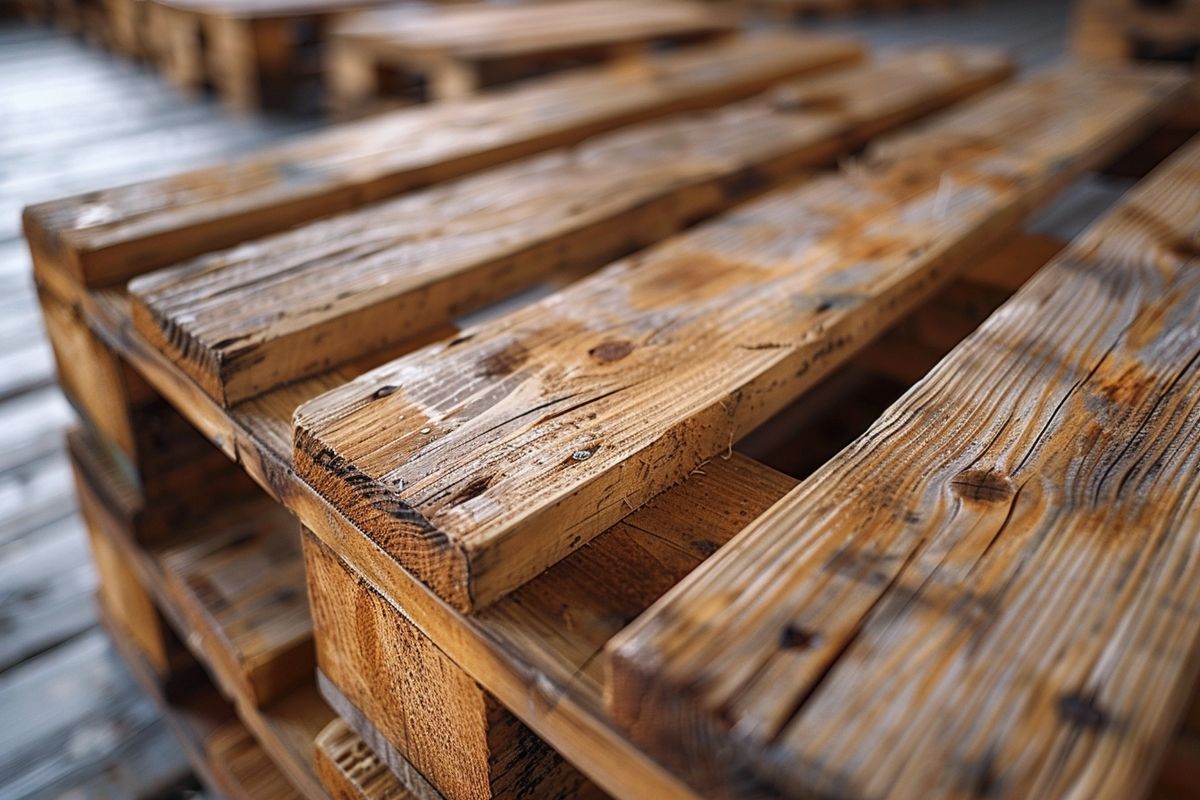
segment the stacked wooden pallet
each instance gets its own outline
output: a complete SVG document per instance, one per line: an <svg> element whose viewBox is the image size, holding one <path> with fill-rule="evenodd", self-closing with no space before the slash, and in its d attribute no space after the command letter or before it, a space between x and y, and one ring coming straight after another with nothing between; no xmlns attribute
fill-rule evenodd
<svg viewBox="0 0 1200 800"><path fill-rule="evenodd" d="M647 4L629 0L573 0L552 5L500 6L469 4L432 10L397 7L350 15L334 28L329 42L328 93L331 106L340 113L358 112L372 104L391 83L393 92L418 80L428 98L436 100L460 99L475 94L480 88L541 73L556 66L567 66L596 61L639 62L652 46L662 43L709 40L734 32L735 16L702 4L677 0Z"/></svg>
<svg viewBox="0 0 1200 800"><path fill-rule="evenodd" d="M1142 140L1180 98L1186 79L1167 70L1067 67L968 99L1008 77L1008 62L988 52L939 49L862 63L853 43L764 39L653 57L637 76L601 71L357 124L247 162L35 206L24 219L63 382L90 426L72 445L114 631L162 684L184 664L172 628L227 697L242 725L203 750L237 755L212 769L306 794L367 797L875 795L1068 793L1119 797L1148 786L1182 716L1196 671L1196 413L1200 143L1193 143L1005 304L1005 298L1061 244L1022 236L1020 223L1058 190ZM1000 310L851 445L802 483L733 450L742 436L766 423L784 449L812 447L802 428L772 421L804 395L837 412L856 389L837 370L883 362L895 375L925 370L1002 302ZM838 172L820 171L890 131L956 102L960 106L883 140Z"/></svg>
<svg viewBox="0 0 1200 800"><path fill-rule="evenodd" d="M1072 42L1075 52L1083 57L1111 61L1166 60L1200 64L1200 3L1195 0L1179 0L1175 2L1138 2L1134 0L1080 0L1076 3Z"/></svg>
<svg viewBox="0 0 1200 800"><path fill-rule="evenodd" d="M1132 0L1079 0L1075 7L1071 35L1072 49L1076 57L1085 61L1115 64L1145 62L1165 62L1191 67L1193 71L1192 100L1183 104L1166 135L1168 145L1177 144L1200 128L1200 0L1182 0L1175 2L1136 2Z"/></svg>
<svg viewBox="0 0 1200 800"><path fill-rule="evenodd" d="M250 109L273 105L294 105L305 86L305 79L319 74L320 56L319 45L327 28L339 15L378 4L377 0L177 0L146 0L145 25L152 52L169 79L183 90L195 90L211 84L225 103L235 109Z"/></svg>

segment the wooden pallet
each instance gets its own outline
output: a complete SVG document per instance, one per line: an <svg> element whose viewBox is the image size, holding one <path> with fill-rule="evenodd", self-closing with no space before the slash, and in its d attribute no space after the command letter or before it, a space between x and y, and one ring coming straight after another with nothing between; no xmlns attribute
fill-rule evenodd
<svg viewBox="0 0 1200 800"><path fill-rule="evenodd" d="M1192 66L1194 76L1191 102L1183 105L1166 134L1163 149L1178 145L1200 129L1200 2L1193 0L1158 3L1129 0L1079 0L1075 6L1070 37L1072 53L1079 59L1104 63L1164 62Z"/></svg>
<svg viewBox="0 0 1200 800"><path fill-rule="evenodd" d="M943 56L890 63L896 85L886 94L869 64L838 78L814 78L720 112L649 123L563 151L415 193L395 203L445 212L436 230L366 245L399 272L350 263L382 288L309 306L299 323L265 331L247 317L246 342L279 341L267 371L222 353L238 308L310 286L273 273L263 254L287 254L300 268L333 269L339 256L309 249L326 240L347 247L406 207L389 203L221 253L231 243L334 212L330 209L156 251L148 228L131 227L127 260L91 261L75 225L97 196L44 206L25 215L52 326L65 381L98 430L127 434L104 486L125 472L139 477L143 497L170 497L147 465L172 461L140 435L144 408L172 407L301 521L321 696L375 755L366 754L331 716L276 713L283 699L316 696L307 682L262 707L236 703L241 719L301 792L393 797L397 787L358 789L353 774L380 776L381 762L417 797L611 794L619 797L743 795L758 786L808 789L807 750L772 750L756 728L826 696L790 681L790 670L745 676L747 731L725 715L676 651L677 631L710 619L734 652L802 658L842 653L835 629L770 628L771 608L743 624L725 624L715 573L734 581L784 513L858 450L846 450L804 484L733 450L743 436L805 394L799 416L846 407L855 371L883 362L895 376L926 370L1059 246L1019 235L1019 224L1053 193L1141 140L1169 111L1186 81L1167 71L1068 68L994 91L874 146L837 172L811 175L832 157L999 79L1002 64ZM1190 658L1145 657L1162 689L1137 708L1089 705L1084 690L1047 701L1076 728L1079 764L1115 764L1112 795L1149 784L1195 673ZM925 560L853 559L829 579L862 591L828 611L844 631L874 596L948 639L925 605L977 612L976 605L950 602L969 573L929 585L872 581L873 570L925 569ZM512 190L533 163L556 169L580 209L475 222L489 177ZM1046 718L1044 747L1014 767L1003 750L963 768L964 779L1002 795L1024 786L1055 745L1056 721ZM704 169L643 170L635 153L663 160L655 142L667 130L692 142ZM1189 616L1162 604L1119 631L1167 633L1175 645L1196 644ZM982 477L946 485L986 523L1004 494ZM154 536L128 554L154 604L177 608L180 595L157 590ZM1164 360L1194 344L1188 325L1142 331ZM1163 245L1154 275L1194 256L1194 230L1179 228ZM482 316L440 342L409 353L421 331L441 330L464 309L487 306ZM588 178L588 160L611 158L645 190ZM575 274L720 211L715 218L585 278ZM861 656L883 684L915 678L871 650ZM737 138L728 116L763 125L775 150ZM615 246L606 224L667 220ZM1027 314L1041 277L986 325ZM1170 224L1190 208L1149 193L1147 206ZM1134 744L1091 722L1100 716L1137 723ZM900 488L861 498L830 493L830 502L904 502ZM195 648L213 675L231 673L211 651L221 635ZM802 555L765 564L788 578L814 561ZM906 534L937 519L933 510L891 520ZM917 738L893 749L918 756L880 764L928 765ZM868 786L874 775L845 768L835 789ZM796 439L776 428L784 449L812 447L814 423ZM362 347L310 353L351 330ZM125 191L140 202L192 178ZM1055 264L1091 263L1090 238ZM542 299L496 300L540 280ZM702 657L718 664L727 653L691 636ZM237 276L264 269L253 296ZM800 613L785 594L775 604L791 621ZM786 698L753 706L761 686ZM696 593L706 602L678 609L676 598ZM795 528L784 525L771 541L792 543ZM1087 628L1059 628L1087 647ZM852 520L869 520L874 507L854 508ZM521 141L564 144L527 131ZM942 451L980 443L964 435ZM371 316L374 299L394 312ZM958 706L932 705L952 719Z"/></svg>
<svg viewBox="0 0 1200 800"><path fill-rule="evenodd" d="M1081 58L1121 62L1139 60L1167 60L1200 65L1200 2L1193 0L1157 3L1132 0L1080 0L1075 5L1071 42L1074 52Z"/></svg>
<svg viewBox="0 0 1200 800"><path fill-rule="evenodd" d="M555 4L490 6L475 3L435 9L387 8L350 15L335 25L330 37L327 71L329 101L334 111L345 115L369 109L390 83L417 87L417 96L432 100L456 100L471 96L486 86L519 80L554 68L600 61L618 62L619 68L636 68L657 43L703 41L729 35L737 28L734 16L721 10L685 0L647 4L629 0L572 0Z"/></svg>
<svg viewBox="0 0 1200 800"><path fill-rule="evenodd" d="M145 0L145 28L151 51L170 81L184 91L194 91L212 85L225 104L236 111L268 107L292 107L301 103L306 81L319 73L321 45L327 28L338 16L375 5L379 0Z"/></svg>

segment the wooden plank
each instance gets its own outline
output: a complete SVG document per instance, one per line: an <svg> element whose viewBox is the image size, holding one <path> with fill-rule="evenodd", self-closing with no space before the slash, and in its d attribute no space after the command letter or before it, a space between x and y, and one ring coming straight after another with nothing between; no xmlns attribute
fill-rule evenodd
<svg viewBox="0 0 1200 800"><path fill-rule="evenodd" d="M233 798L246 798L250 800L261 798L295 798L299 796L294 788L257 741L239 720L233 719L207 737L206 746L217 785L223 793Z"/></svg>
<svg viewBox="0 0 1200 800"><path fill-rule="evenodd" d="M259 708L238 707L239 716L276 765L284 774L300 795L311 800L326 800L327 796L316 773L315 758L315 739L334 717L333 713L318 693L314 683L310 681L295 688L290 692Z"/></svg>
<svg viewBox="0 0 1200 800"><path fill-rule="evenodd" d="M412 767L405 776L414 793L422 799L543 796L582 798L603 798L603 793L495 700L412 625L396 615L378 595L311 534L303 539L315 620L319 620L318 653L321 670L356 709L369 708L368 719ZM391 676L381 683L380 675Z"/></svg>
<svg viewBox="0 0 1200 800"><path fill-rule="evenodd" d="M1061 68L947 113L911 134L893 139L851 170L777 193L496 321L381 367L299 408L295 416L295 471L429 587L462 611L485 606L538 573L704 463L814 384L1008 235L1026 212L1087 168L1111 158L1155 122L1185 82L1174 72Z"/></svg>
<svg viewBox="0 0 1200 800"><path fill-rule="evenodd" d="M153 554L162 569L165 588L199 641L220 681L234 697L257 707L265 704L311 678L314 663L311 621L304 589L304 576L295 523L286 510L264 497L259 501L212 515L187 532L187 537L155 549Z"/></svg>
<svg viewBox="0 0 1200 800"><path fill-rule="evenodd" d="M573 148L554 152L142 276L129 284L138 331L179 363L218 401L228 405L403 340L507 295L550 273L596 268L860 146L869 137L998 82L1010 72L1008 60L993 51L940 49L900 54L873 64L783 86L761 97L714 112L671 118L609 134Z"/></svg>
<svg viewBox="0 0 1200 800"><path fill-rule="evenodd" d="M132 586L145 585L155 596L144 598L135 608L150 610L126 626L138 637L154 630L147 616L156 617L153 601L167 614L187 644L211 671L224 692L248 706L266 705L312 677L313 662L311 626L304 589L304 576L294 519L283 508L265 496L233 501L204 515L190 510L176 518L152 517L153 523L138 517L144 499L103 449L88 437L76 432L68 440L82 505L91 529L99 563L122 571L101 585L108 607L116 613L130 606L107 593L127 591L129 574L138 575Z"/></svg>
<svg viewBox="0 0 1200 800"><path fill-rule="evenodd" d="M609 646L610 707L645 744L701 771L717 748L785 792L927 797L957 795L1130 797L1146 790L1195 684L1200 650L1200 582L1194 555L1200 520L1200 404L1200 143L1195 140L1047 267L851 446L759 519Z"/></svg>
<svg viewBox="0 0 1200 800"><path fill-rule="evenodd" d="M233 708L201 674L193 675L191 684L183 691L165 692L156 673L144 660L141 652L131 640L128 631L116 623L102 599L100 603L101 617L110 638L128 669L143 691L153 699L160 714L188 759L196 775L211 789L230 800L279 800L298 797L295 790L236 716Z"/></svg>
<svg viewBox="0 0 1200 800"><path fill-rule="evenodd" d="M347 17L337 28L338 34L389 47L390 51L413 59L438 57L466 61L484 61L626 43L643 43L733 32L737 24L733 14L703 3L675 0L646 4L631 0L571 0L550 6L465 4L413 9L403 6L367 11Z"/></svg>
<svg viewBox="0 0 1200 800"><path fill-rule="evenodd" d="M338 800L407 800L413 796L397 779L384 763L341 718L331 721L316 739L317 772L330 796Z"/></svg>
<svg viewBox="0 0 1200 800"><path fill-rule="evenodd" d="M419 769L447 797L508 794L522 788L511 784L512 772L551 774L523 767L553 758L546 747L425 637L391 602L310 534L305 541L321 675L336 691L334 706L358 728L365 719L376 750L396 771ZM718 459L708 471L671 490L546 573L479 615L493 637L532 660L532 668L551 686L570 686L598 708L601 683L598 655L611 637L796 482L737 455L727 461ZM408 786L419 796L431 796L417 788L423 781L409 772ZM382 688L377 678L381 673L396 677ZM624 776L615 775L608 787L621 786ZM550 697L530 703L556 702Z"/></svg>
<svg viewBox="0 0 1200 800"><path fill-rule="evenodd" d="M77 281L92 286L119 282L146 271L425 185L554 147L570 144L606 130L684 110L710 107L753 94L779 80L860 57L861 50L850 42L821 38L751 38L656 58L637 80L600 70L557 77L460 105L407 111L341 127L232 164L32 206L23 215L40 280L69 298Z"/></svg>
<svg viewBox="0 0 1200 800"><path fill-rule="evenodd" d="M636 65L659 42L697 42L731 34L737 27L736 15L708 4L674 1L649 4L628 0L576 0L545 6L467 4L436 7L397 6L349 15L333 29L331 45L344 56L357 52L372 70L388 70L424 79L425 97L434 100L454 100L472 96L483 86L523 79L557 67L608 60L620 68ZM335 102L345 109L350 98L342 94ZM345 87L344 79L335 84L335 89Z"/></svg>

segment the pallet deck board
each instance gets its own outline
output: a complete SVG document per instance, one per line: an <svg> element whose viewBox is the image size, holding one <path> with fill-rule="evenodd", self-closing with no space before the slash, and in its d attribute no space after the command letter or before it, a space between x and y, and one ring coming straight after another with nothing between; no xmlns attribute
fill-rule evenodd
<svg viewBox="0 0 1200 800"><path fill-rule="evenodd" d="M924 797L982 785L994 796L1132 796L1148 787L1155 755L1164 751L1196 677L1200 611L1194 535L1200 524L1200 405L1200 271L1200 139L1195 139L1052 262L852 445L759 519L610 645L610 706L647 746L701 762L714 747L731 747L740 762L784 791L872 795L884 789Z"/></svg>
<svg viewBox="0 0 1200 800"><path fill-rule="evenodd" d="M598 267L849 151L873 135L1000 81L1010 72L1006 59L990 50L934 49L902 54L832 74L782 85L761 97L714 111L671 118L611 133L569 149L553 152L141 276L129 284L139 332L179 362L217 401L228 405L412 336L514 292L551 273Z"/></svg>
<svg viewBox="0 0 1200 800"><path fill-rule="evenodd" d="M782 79L860 57L860 48L844 39L749 38L657 58L635 79L598 70L548 79L535 86L498 93L467 103L406 111L340 127L231 164L36 205L25 210L24 220L40 279L68 294L75 283L93 286L116 283L152 269L415 188L553 147L577 142L595 133L679 111L709 107L753 94Z"/></svg>
<svg viewBox="0 0 1200 800"><path fill-rule="evenodd" d="M850 170L771 195L496 321L393 362L302 406L296 413L295 470L439 595L464 611L484 606L534 576L720 452L833 369L1008 234L1027 211L1088 168L1115 156L1153 124L1185 84L1175 72L1062 68L992 94L883 143L876 155Z"/></svg>

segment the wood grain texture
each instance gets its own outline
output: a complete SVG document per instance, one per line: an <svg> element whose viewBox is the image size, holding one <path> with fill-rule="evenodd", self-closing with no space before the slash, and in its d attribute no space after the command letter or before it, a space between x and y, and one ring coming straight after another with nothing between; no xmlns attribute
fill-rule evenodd
<svg viewBox="0 0 1200 800"><path fill-rule="evenodd" d="M143 692L155 702L159 713L183 750L196 776L208 787L230 800L280 800L300 797L295 789L235 715L234 709L201 673L192 673L188 685L166 691L124 628L115 622L104 601L100 598L101 621L126 666Z"/></svg>
<svg viewBox="0 0 1200 800"><path fill-rule="evenodd" d="M111 615L128 629L150 662L165 674L168 670L166 639L159 612L165 613L191 651L207 666L224 692L245 706L261 706L281 697L306 680L311 683L314 660L302 562L295 523L287 511L265 496L234 501L201 515L194 507L170 523L167 530L147 530L138 511L146 505L143 495L122 473L107 451L92 438L75 431L68 439L82 509L88 524L102 577L101 594ZM155 524L167 524L161 516Z"/></svg>
<svg viewBox="0 0 1200 800"><path fill-rule="evenodd" d="M329 723L316 740L316 759L317 771L325 788L334 800L408 800L413 796L390 771L386 765L344 721L339 718Z"/></svg>
<svg viewBox="0 0 1200 800"><path fill-rule="evenodd" d="M688 493L664 492L644 509L652 509L669 498L678 498L671 512L640 520L643 529L626 533L640 545L626 553L602 548L602 535L536 579L477 616L458 615L322 499L290 469L290 420L297 403L348 379L340 370L286 387L232 409L221 409L169 360L136 335L122 293L108 289L87 294L86 316L99 333L221 449L372 583L391 605L534 731L547 740L605 790L618 797L650 792L661 798L697 798L685 784L639 750L608 721L601 704L596 656L607 637L625 625L687 571L686 559L671 560L685 571L667 575L658 571L663 558L658 538L679 543L667 553L708 552L703 540L723 541L780 497L794 482L742 458L716 459L677 487ZM527 589L540 586L537 600L509 604ZM578 627L592 641L576 644L569 633ZM387 742L371 741L371 746L382 756ZM642 573L649 569L662 577L648 582ZM571 569L560 582L553 582L560 569ZM733 479L721 468L727 464L736 468ZM594 551L597 561L575 561ZM558 597L573 598L565 609ZM576 675L590 674L591 680L575 680ZM639 567L622 567L627 558Z"/></svg>
<svg viewBox="0 0 1200 800"><path fill-rule="evenodd" d="M415 575L460 610L480 608L522 584L736 441L851 356L1008 235L1024 214L1085 169L1112 157L1154 123L1183 85L1183 77L1170 72L1062 68L966 105L891 141L848 171L774 194L491 323L381 367L299 408L295 416L295 470Z"/></svg>
<svg viewBox="0 0 1200 800"><path fill-rule="evenodd" d="M1012 69L1005 57L984 49L936 49L895 55L884 60L781 86L763 96L715 111L673 117L608 134L569 149L560 150L148 274L129 283L138 331L179 363L220 403L231 404L429 330L434 326L502 298L551 273L597 268L859 147L868 138L1001 81Z"/></svg>
<svg viewBox="0 0 1200 800"><path fill-rule="evenodd" d="M607 640L796 483L737 454L727 460L721 459L637 512L544 574L486 610L477 618L495 641L529 659L529 673L537 676L529 704L555 706L568 691L599 712L601 683L599 656ZM322 677L334 689L323 693L393 767L410 775L413 761L451 798L472 787L472 775L494 774L490 785L497 794L512 794L511 775L545 757L545 746L530 743L532 734L502 710L492 697L428 642L403 612L317 540L305 538ZM410 778L406 782L418 796L428 796ZM625 794L639 786L634 775ZM433 702L444 693L449 701ZM392 677L381 683L380 672Z"/></svg>
<svg viewBox="0 0 1200 800"><path fill-rule="evenodd" d="M598 70L552 78L465 103L405 111L337 128L238 162L105 191L94 192L28 207L23 218L39 279L69 298L72 283L93 286L114 284L149 270L421 186L461 175L553 147L572 144L598 132L684 110L710 107L756 93L779 80L860 57L860 47L841 39L774 37L751 37L654 58L635 76Z"/></svg>
<svg viewBox="0 0 1200 800"><path fill-rule="evenodd" d="M612 643L609 656L611 709L643 743L688 764L716 766L719 751L787 793L904 797L1131 797L1145 790L1192 692L1200 649L1200 578L1196 559L1200 484L1200 138L1153 175L1041 272L851 446L771 509Z"/></svg>
<svg viewBox="0 0 1200 800"><path fill-rule="evenodd" d="M396 614L386 602L312 535L305 535L304 545L321 671L355 707L363 710L376 728L418 772L409 779L419 797L444 796L451 799L536 796L557 797L604 797L588 780L518 720L406 620ZM413 780L431 784L434 791L413 785Z"/></svg>
<svg viewBox="0 0 1200 800"><path fill-rule="evenodd" d="M337 34L358 38L413 59L447 58L468 61L478 61L625 43L644 43L731 32L736 28L735 16L715 6L698 2L670 0L648 4L630 0L571 0L553 5L446 5L424 9L384 8L350 16L337 28Z"/></svg>

